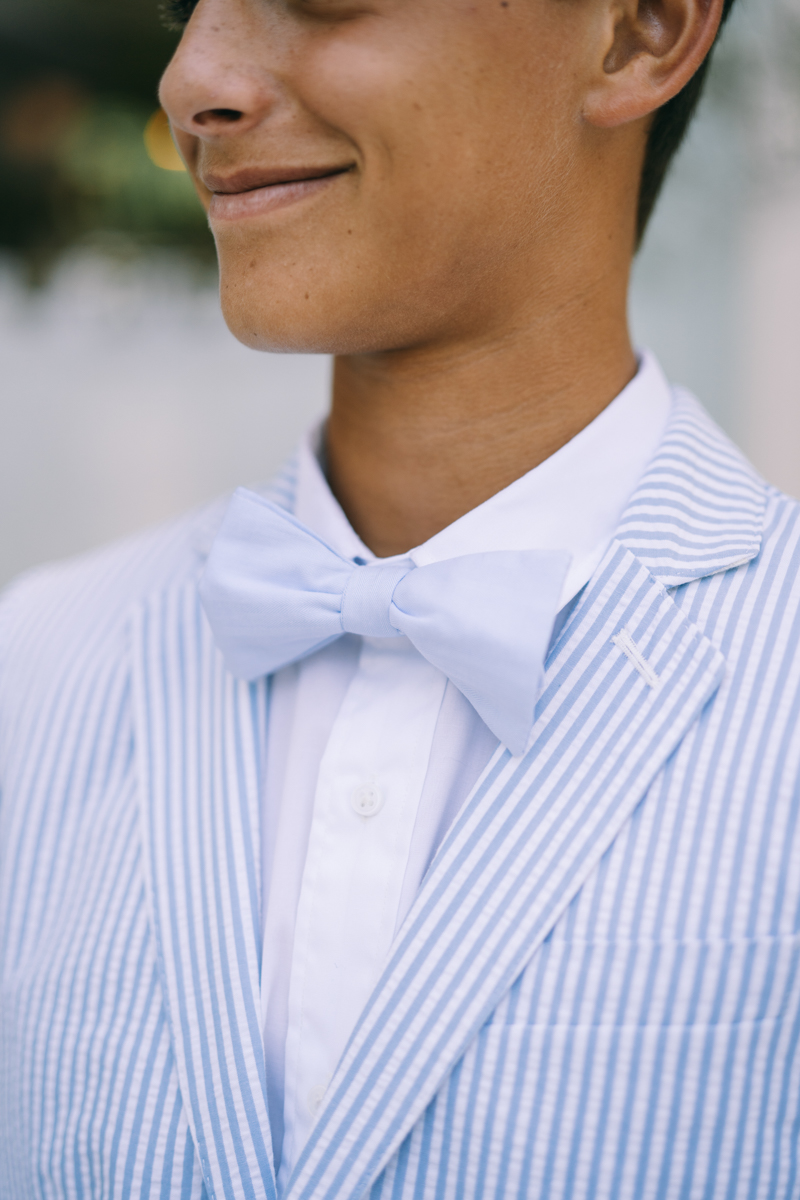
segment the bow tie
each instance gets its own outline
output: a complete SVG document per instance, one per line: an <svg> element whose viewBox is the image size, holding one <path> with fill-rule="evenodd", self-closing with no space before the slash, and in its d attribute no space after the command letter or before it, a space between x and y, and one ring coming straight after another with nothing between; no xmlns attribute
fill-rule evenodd
<svg viewBox="0 0 800 1200"><path fill-rule="evenodd" d="M251 491L237 489L212 547L200 585L201 599L215 639L229 669L237 677L253 680L309 655L346 633L375 637L406 635L418 651L461 691L490 729L515 755L523 752L532 726L543 673L543 666L570 557L566 551L500 551L469 554L418 567L411 561L358 565L337 553L289 513Z"/></svg>

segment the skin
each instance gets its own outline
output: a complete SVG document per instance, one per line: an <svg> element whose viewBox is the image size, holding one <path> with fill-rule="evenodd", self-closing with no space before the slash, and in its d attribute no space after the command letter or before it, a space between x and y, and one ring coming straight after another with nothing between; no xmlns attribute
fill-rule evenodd
<svg viewBox="0 0 800 1200"><path fill-rule="evenodd" d="M651 114L686 83L711 48L723 0L200 0L161 84L161 100L210 221L219 253L223 313L234 335L255 349L330 353L336 356L326 448L329 483L355 529L377 555L399 554L417 545L536 466L592 421L636 373L625 313L639 180Z"/></svg>

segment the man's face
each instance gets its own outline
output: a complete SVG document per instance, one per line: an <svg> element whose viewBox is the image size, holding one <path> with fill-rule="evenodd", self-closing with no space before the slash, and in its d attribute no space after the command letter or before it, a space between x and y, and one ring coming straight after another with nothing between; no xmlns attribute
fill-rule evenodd
<svg viewBox="0 0 800 1200"><path fill-rule="evenodd" d="M519 319L532 294L546 292L552 283L560 231L577 218L591 181L592 136L581 117L587 69L599 38L600 7L587 0L200 0L162 84L161 96L186 161L208 210L219 253L223 310L233 333L255 348L361 353L470 339Z"/></svg>

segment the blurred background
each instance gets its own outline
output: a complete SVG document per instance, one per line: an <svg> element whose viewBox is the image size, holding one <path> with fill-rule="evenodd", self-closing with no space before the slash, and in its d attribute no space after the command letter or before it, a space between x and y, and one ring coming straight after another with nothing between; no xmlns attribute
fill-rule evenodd
<svg viewBox="0 0 800 1200"><path fill-rule="evenodd" d="M156 0L4 0L0 9L0 584L39 561L70 554L186 509L235 485L269 477L307 423L324 410L330 364L322 357L259 355L237 345L218 314L213 247L199 206L174 151L155 97L157 82L177 37L161 27ZM739 0L716 57L704 105L665 190L635 269L631 316L637 342L654 348L671 379L691 387L771 482L800 497L800 0Z"/></svg>

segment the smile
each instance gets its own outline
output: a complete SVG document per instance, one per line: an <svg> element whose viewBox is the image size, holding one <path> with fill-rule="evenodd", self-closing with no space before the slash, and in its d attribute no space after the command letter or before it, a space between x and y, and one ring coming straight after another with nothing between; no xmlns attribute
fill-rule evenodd
<svg viewBox="0 0 800 1200"><path fill-rule="evenodd" d="M212 221L227 221L262 215L293 204L323 190L352 169L350 164L341 167L287 168L269 171L257 170L246 170L224 178L208 174L203 181L212 193L208 214Z"/></svg>

